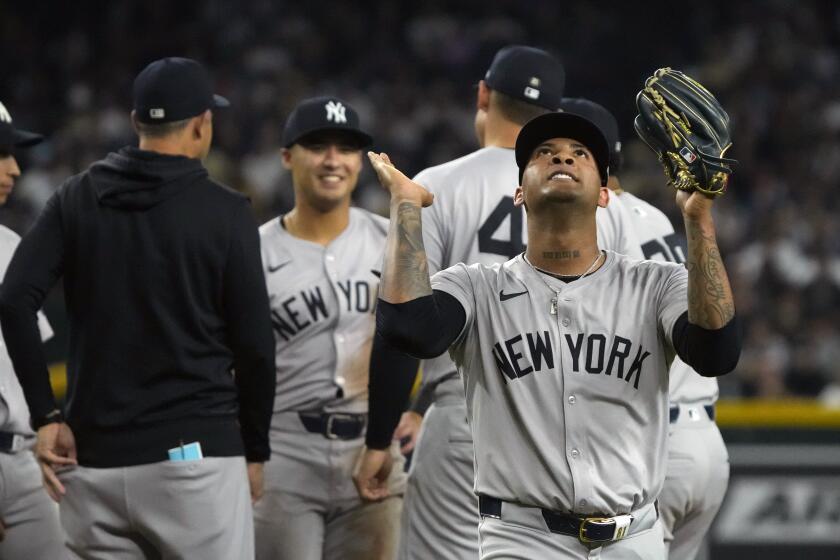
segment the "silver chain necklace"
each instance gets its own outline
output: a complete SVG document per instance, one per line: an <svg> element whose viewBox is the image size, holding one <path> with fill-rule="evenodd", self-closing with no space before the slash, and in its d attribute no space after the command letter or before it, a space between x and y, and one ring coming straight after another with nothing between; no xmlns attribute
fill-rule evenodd
<svg viewBox="0 0 840 560"><path fill-rule="evenodd" d="M551 299L549 312L552 316L557 314L559 295L560 297L560 292L553 288L549 284L542 276L543 273L559 279L563 279L564 275L555 274L537 267L530 262L523 252L523 258L528 265L537 273L537 275L547 288L556 295ZM604 254L600 249L595 259L588 268L582 275L565 275L565 277L570 278L577 277L579 279L589 275L598 262Z"/></svg>

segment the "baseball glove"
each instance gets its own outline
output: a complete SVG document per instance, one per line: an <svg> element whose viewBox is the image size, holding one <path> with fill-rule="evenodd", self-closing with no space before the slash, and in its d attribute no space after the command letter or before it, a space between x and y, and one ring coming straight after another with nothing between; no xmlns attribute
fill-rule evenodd
<svg viewBox="0 0 840 560"><path fill-rule="evenodd" d="M670 185L682 191L699 191L711 196L719 196L725 192L729 177L738 161L723 157L731 145L728 115L712 94L703 86L682 72L663 67L646 80L644 87L637 95L636 102L639 113L634 122L636 133L658 156Z"/></svg>

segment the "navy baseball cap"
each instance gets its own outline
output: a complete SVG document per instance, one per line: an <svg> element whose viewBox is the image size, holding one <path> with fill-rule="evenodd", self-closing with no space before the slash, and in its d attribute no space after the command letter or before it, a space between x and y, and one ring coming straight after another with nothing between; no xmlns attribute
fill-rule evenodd
<svg viewBox="0 0 840 560"><path fill-rule="evenodd" d="M361 129L358 115L352 107L339 98L330 96L322 96L303 100L295 107L287 119L282 136L282 143L285 148L289 148L304 137L316 132L327 131L343 131L356 142L360 149L370 146L373 142L372 137Z"/></svg>
<svg viewBox="0 0 840 560"><path fill-rule="evenodd" d="M619 129L617 121L613 114L600 104L584 98L563 98L560 107L562 111L576 114L582 116L595 123L604 133L610 149L609 166L612 173L616 174L620 170L622 159L621 149L622 147L619 135Z"/></svg>
<svg viewBox="0 0 840 560"><path fill-rule="evenodd" d="M152 62L137 75L133 87L133 105L137 120L143 123L152 124L173 122L194 117L208 109L230 106L229 101L224 97L214 94L209 75L203 65L192 59L176 57L169 57Z"/></svg>
<svg viewBox="0 0 840 560"><path fill-rule="evenodd" d="M565 82L565 70L559 60L546 51L533 47L518 45L511 45L498 50L485 76L484 81L488 87L521 101L555 111L560 106Z"/></svg>
<svg viewBox="0 0 840 560"><path fill-rule="evenodd" d="M519 180L521 184L524 171L527 166L536 147L547 140L555 138L570 138L578 141L591 151L595 159L600 175L602 187L606 185L609 175L609 147L604 134L597 124L577 114L561 112L553 112L544 114L534 118L524 125L517 138L515 146L515 157L519 170Z"/></svg>
<svg viewBox="0 0 840 560"><path fill-rule="evenodd" d="M6 148L15 147L29 147L39 143L44 139L42 135L35 133L15 128L13 124L11 115L4 105L0 101L0 147Z"/></svg>

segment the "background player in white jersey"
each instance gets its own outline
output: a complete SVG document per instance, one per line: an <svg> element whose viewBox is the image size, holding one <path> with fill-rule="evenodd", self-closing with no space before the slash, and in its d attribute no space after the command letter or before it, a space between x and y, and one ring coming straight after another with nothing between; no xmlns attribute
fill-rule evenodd
<svg viewBox="0 0 840 560"><path fill-rule="evenodd" d="M41 482L41 472L32 452L35 436L30 424L30 416L22 390L13 369L3 341L0 336L0 433L0 537L0 560L10 560L20 558L63 558L65 554L63 530L60 525L57 506L49 498ZM29 147L42 141L43 136L14 128L9 111L0 102L0 207L6 203L20 172L14 153L17 149ZM0 282L21 238L8 228L0 225ZM51 338L52 332L43 314L38 315L43 339Z"/></svg>
<svg viewBox="0 0 840 560"><path fill-rule="evenodd" d="M519 132L515 153L521 176L514 200L528 210L529 245L526 252L501 265L456 265L429 278L421 228L420 207L431 205L433 195L397 171L384 156L370 155L381 181L391 193L392 216L377 312L380 332L393 344L420 357L433 356L448 348L464 379L469 419L475 444L476 492L480 497L480 558L589 558L593 548L601 559L665 557L655 504L664 476L667 404L668 363L676 351L705 375L720 375L733 369L739 353L731 290L716 247L710 199L700 193L678 193L677 200L687 224L689 267L638 260L598 249L594 209L607 203L608 149L602 133L592 122L573 114L553 113L534 118Z"/></svg>
<svg viewBox="0 0 840 560"><path fill-rule="evenodd" d="M564 71L560 62L546 51L526 46L507 46L497 53L477 91L476 131L481 149L451 162L424 170L414 179L436 195L436 203L423 214L424 241L431 274L460 262L490 264L504 262L525 250L527 236L524 210L514 203L512 185L517 184L517 169L513 149L519 129L531 118L557 109L562 98ZM422 395L418 402L435 401L426 414L421 435L413 455L404 505L400 549L400 559L424 559L436 557L473 559L478 553L478 509L473 487L473 446L467 423L463 385L449 356L445 355L424 362ZM639 249L617 204L598 209L598 235L601 246L624 253ZM420 406L405 414L397 432L398 436L415 434L424 406ZM368 453L369 459L360 475L374 473L385 458L384 454ZM378 424L381 417L379 409L403 400L399 398L394 401L371 401L372 424Z"/></svg>
<svg viewBox="0 0 840 560"><path fill-rule="evenodd" d="M658 501L662 520L666 546L670 560L691 560L696 557L704 537L722 503L728 483L729 471L728 455L719 429L714 421L714 408L719 392L716 378L700 376L677 356L671 366L669 375L670 423L666 480ZM685 239L678 235L667 216L656 207L622 189L618 175L621 168L621 146L617 121L605 107L586 99L566 98L561 105L562 110L581 115L596 123L604 132L610 147L610 177L607 185L622 201L646 259L685 263Z"/></svg>
<svg viewBox="0 0 840 560"><path fill-rule="evenodd" d="M362 148L371 144L371 137L359 128L359 119L352 107L336 97L318 97L302 101L289 116L283 134L283 163L291 172L295 195L294 210L261 226L262 254L275 337L277 379L275 405L270 437L273 456L265 468L265 494L255 505L257 558L308 560L335 559L392 559L395 551L405 474L397 468L387 482L392 496L380 503L362 503L350 478L366 437L368 368L389 368L410 386L418 361L400 354L375 351L370 364L375 326L375 309L387 220L349 205L362 165ZM390 432L381 445L389 449ZM395 445L392 454L401 459Z"/></svg>

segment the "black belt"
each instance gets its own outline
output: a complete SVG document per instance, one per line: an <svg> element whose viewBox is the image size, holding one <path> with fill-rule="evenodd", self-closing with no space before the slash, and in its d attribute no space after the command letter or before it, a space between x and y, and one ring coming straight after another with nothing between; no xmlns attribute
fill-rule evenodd
<svg viewBox="0 0 840 560"><path fill-rule="evenodd" d="M676 422L680 415L680 406L674 406L669 409L669 422L672 423ZM715 407L712 405L703 405L703 408L707 414L710 420L715 421Z"/></svg>
<svg viewBox="0 0 840 560"><path fill-rule="evenodd" d="M351 440L361 437L364 432L367 422L367 414L331 413L314 413L300 412L299 416L306 430L313 433L318 433L329 439Z"/></svg>
<svg viewBox="0 0 840 560"><path fill-rule="evenodd" d="M539 508L550 532L577 537L583 542L608 542L616 540L616 530L617 526L614 519L606 516L601 517L596 514L592 516L582 517L572 514L558 512L541 508ZM481 516L501 519L502 499L485 496L479 496L479 507ZM623 533L619 538L624 537Z"/></svg>
<svg viewBox="0 0 840 560"><path fill-rule="evenodd" d="M13 453L19 451L25 447L26 439L23 435L9 432L0 431L0 452L5 453Z"/></svg>

